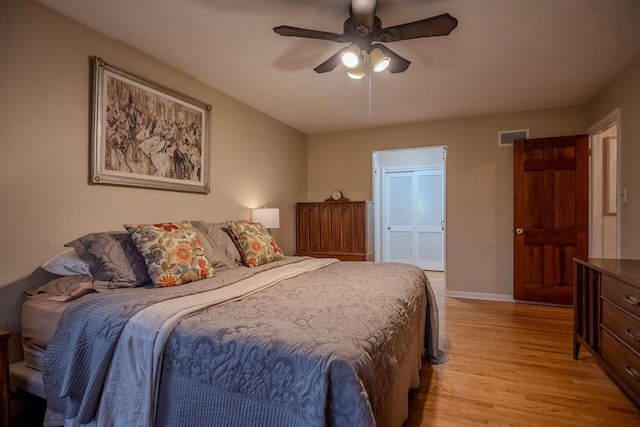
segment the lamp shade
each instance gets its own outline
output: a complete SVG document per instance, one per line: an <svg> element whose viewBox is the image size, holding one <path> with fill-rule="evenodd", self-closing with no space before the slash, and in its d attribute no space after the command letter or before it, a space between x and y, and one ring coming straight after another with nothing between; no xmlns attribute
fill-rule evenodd
<svg viewBox="0 0 640 427"><path fill-rule="evenodd" d="M263 208L252 209L252 221L260 223L267 228L279 228L279 208L268 208Z"/></svg>

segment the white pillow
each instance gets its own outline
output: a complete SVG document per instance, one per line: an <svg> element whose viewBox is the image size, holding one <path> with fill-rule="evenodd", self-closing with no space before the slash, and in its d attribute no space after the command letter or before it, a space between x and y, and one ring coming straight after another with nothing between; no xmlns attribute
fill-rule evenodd
<svg viewBox="0 0 640 427"><path fill-rule="evenodd" d="M78 257L74 248L68 248L63 251L46 262L40 267L47 271L62 276L86 275L91 276L89 265Z"/></svg>

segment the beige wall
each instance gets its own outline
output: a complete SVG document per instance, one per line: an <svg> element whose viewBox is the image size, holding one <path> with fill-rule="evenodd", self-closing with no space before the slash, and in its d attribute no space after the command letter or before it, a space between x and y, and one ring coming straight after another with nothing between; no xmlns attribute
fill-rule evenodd
<svg viewBox="0 0 640 427"><path fill-rule="evenodd" d="M640 259L640 169L637 164L640 157L640 59L628 68L592 100L587 104L588 122L590 126L594 124L617 108L620 108L620 122L618 126L618 153L620 161L620 172L621 180L618 185L620 189L627 188L628 201L619 205L620 231L620 258L635 259Z"/></svg>
<svg viewBox="0 0 640 427"><path fill-rule="evenodd" d="M529 128L531 138L577 134L583 133L586 127L586 108L582 106L492 115L487 116L376 128L364 130L313 135L308 136L308 201L325 200L334 189L340 189L351 200L372 200L372 152L380 150L446 145L448 149L447 170L447 241L446 258L447 290L455 292L512 296L513 272L513 152L512 148L499 148L497 141L499 131Z"/></svg>
<svg viewBox="0 0 640 427"><path fill-rule="evenodd" d="M33 1L0 1L0 148L0 236L3 243L0 249L0 328L18 332L22 291L49 277L36 268L63 248L63 244L89 232L122 229L122 223L199 219L213 221L250 217L250 208L266 205L281 208L281 228L273 232L286 253L293 253L295 248L295 202L306 198L306 136L153 59L145 54L87 28ZM109 186L88 186L90 135L90 58L94 54L137 74L212 105L211 172L211 193L206 195ZM16 352L16 341L12 340L12 353Z"/></svg>

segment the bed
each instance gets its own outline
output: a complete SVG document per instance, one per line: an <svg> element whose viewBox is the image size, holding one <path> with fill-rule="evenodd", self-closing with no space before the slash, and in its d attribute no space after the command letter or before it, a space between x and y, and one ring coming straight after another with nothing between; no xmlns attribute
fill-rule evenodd
<svg viewBox="0 0 640 427"><path fill-rule="evenodd" d="M210 223L194 221L178 224L179 232L191 229L193 253L206 257L211 263L191 260L191 270L178 272L193 278L197 269L198 280L190 280L179 286L158 287L163 278L148 279L153 275L144 251L138 251L145 233L135 231L92 233L67 244L75 251L70 262L81 263L75 275L64 276L31 292L23 308L23 339L26 359L19 370L11 370L16 382L47 399L46 425L184 426L203 425L245 426L401 426L408 414L408 390L419 386L422 361L434 362L438 355L438 315L434 296L423 270L406 264L358 262L283 256L265 228L244 222L239 225L252 229L248 240L234 230L235 223ZM260 249L255 242L256 234L266 239Z"/></svg>

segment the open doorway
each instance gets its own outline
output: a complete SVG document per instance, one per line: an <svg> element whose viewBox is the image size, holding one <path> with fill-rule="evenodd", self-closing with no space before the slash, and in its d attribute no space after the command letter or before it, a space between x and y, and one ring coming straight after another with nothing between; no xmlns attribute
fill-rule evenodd
<svg viewBox="0 0 640 427"><path fill-rule="evenodd" d="M619 253L619 241L618 237L619 227L618 209L621 199L618 187L619 177L618 171L619 145L619 110L617 109L606 116L588 130L591 150L590 175L590 226L589 257L596 258L617 258Z"/></svg>
<svg viewBox="0 0 640 427"><path fill-rule="evenodd" d="M373 153L373 188L375 211L374 219L375 230L376 262L403 262L416 265L425 270L438 271L445 271L446 177L446 146L410 149L378 151Z"/></svg>

